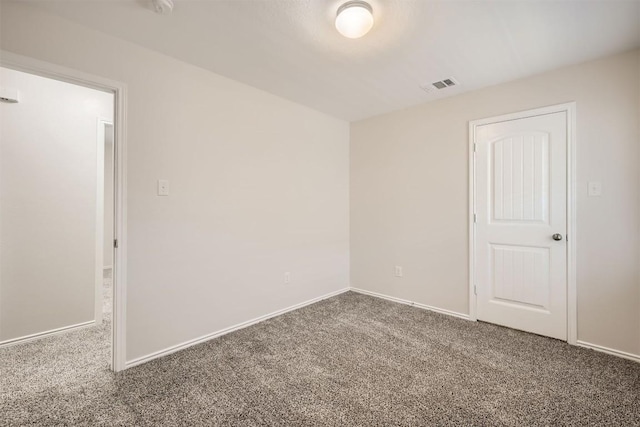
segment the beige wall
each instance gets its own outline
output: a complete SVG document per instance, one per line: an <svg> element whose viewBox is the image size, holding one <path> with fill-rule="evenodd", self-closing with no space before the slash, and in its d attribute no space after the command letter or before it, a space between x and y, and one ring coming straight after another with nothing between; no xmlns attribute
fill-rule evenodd
<svg viewBox="0 0 640 427"><path fill-rule="evenodd" d="M488 88L354 123L351 128L351 286L462 313L468 313L468 121L571 101L577 101L577 223L578 339L586 342L640 355L640 155L640 50ZM587 197L587 181L602 181L603 197ZM404 278L394 278L394 265L404 266Z"/></svg>
<svg viewBox="0 0 640 427"><path fill-rule="evenodd" d="M21 98L18 104L0 103L0 342L95 320L95 301L97 185L97 117L112 118L114 95L86 88L7 69L0 67L0 85L18 89Z"/></svg>
<svg viewBox="0 0 640 427"><path fill-rule="evenodd" d="M4 50L124 82L128 87L128 241L127 360L132 360L348 286L348 159L349 127L348 123L129 43L101 34L19 2L2 2L0 44ZM156 196L157 179L169 179L171 196ZM291 272L291 284L283 284L284 271Z"/></svg>

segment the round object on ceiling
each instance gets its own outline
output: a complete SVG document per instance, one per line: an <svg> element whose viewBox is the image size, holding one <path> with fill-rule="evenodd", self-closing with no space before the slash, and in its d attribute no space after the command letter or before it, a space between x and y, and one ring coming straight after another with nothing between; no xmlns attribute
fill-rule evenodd
<svg viewBox="0 0 640 427"><path fill-rule="evenodd" d="M159 14L167 14L172 12L174 5L173 0L152 0L153 8L154 6L154 11Z"/></svg>
<svg viewBox="0 0 640 427"><path fill-rule="evenodd" d="M350 1L343 4L338 8L335 23L336 29L344 36L350 38L360 38L370 31L374 23L372 8L367 2L358 0Z"/></svg>

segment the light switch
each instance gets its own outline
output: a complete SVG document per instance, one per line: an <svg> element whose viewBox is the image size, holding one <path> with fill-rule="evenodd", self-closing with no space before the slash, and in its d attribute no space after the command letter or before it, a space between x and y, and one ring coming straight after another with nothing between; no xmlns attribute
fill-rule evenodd
<svg viewBox="0 0 640 427"><path fill-rule="evenodd" d="M158 182L158 196L168 196L169 194L169 181L165 179L159 179Z"/></svg>
<svg viewBox="0 0 640 427"><path fill-rule="evenodd" d="M601 182L597 182L593 181L595 182L589 182L588 185L588 196L591 197L598 197L602 195L602 184Z"/></svg>
<svg viewBox="0 0 640 427"><path fill-rule="evenodd" d="M403 270L402 266L395 266L395 276L398 277L403 277Z"/></svg>

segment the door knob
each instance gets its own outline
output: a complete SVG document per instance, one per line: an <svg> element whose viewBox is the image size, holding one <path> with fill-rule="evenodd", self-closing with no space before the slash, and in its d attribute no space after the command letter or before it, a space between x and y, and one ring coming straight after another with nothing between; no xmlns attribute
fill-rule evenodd
<svg viewBox="0 0 640 427"><path fill-rule="evenodd" d="M553 234L552 238L556 241L561 241L563 237L562 236L561 234L557 233L555 234Z"/></svg>

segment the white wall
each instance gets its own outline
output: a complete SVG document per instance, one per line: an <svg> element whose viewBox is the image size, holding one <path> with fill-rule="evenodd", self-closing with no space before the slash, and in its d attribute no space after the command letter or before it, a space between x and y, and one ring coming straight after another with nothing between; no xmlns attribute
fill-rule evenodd
<svg viewBox="0 0 640 427"><path fill-rule="evenodd" d="M111 117L113 109L113 95L82 87L6 69L0 67L0 85L18 89L21 97L18 104L0 103L0 244L0 342L93 320L95 312L95 255L97 171L97 116Z"/></svg>
<svg viewBox="0 0 640 427"><path fill-rule="evenodd" d="M465 94L354 123L351 127L351 282L353 286L461 313L468 313L468 121L476 119L572 101L577 101L577 208L578 338L586 342L640 355L640 129L640 50ZM587 181L602 181L604 194L598 198L587 198ZM394 265L404 266L403 279L394 278Z"/></svg>
<svg viewBox="0 0 640 427"><path fill-rule="evenodd" d="M128 87L128 238L127 360L130 360L348 286L349 278L348 158L349 130L348 123L123 41L85 28L19 2L2 3L0 42L2 49L127 83ZM170 197L156 197L156 179L170 179ZM283 272L291 271L292 284L283 285Z"/></svg>

